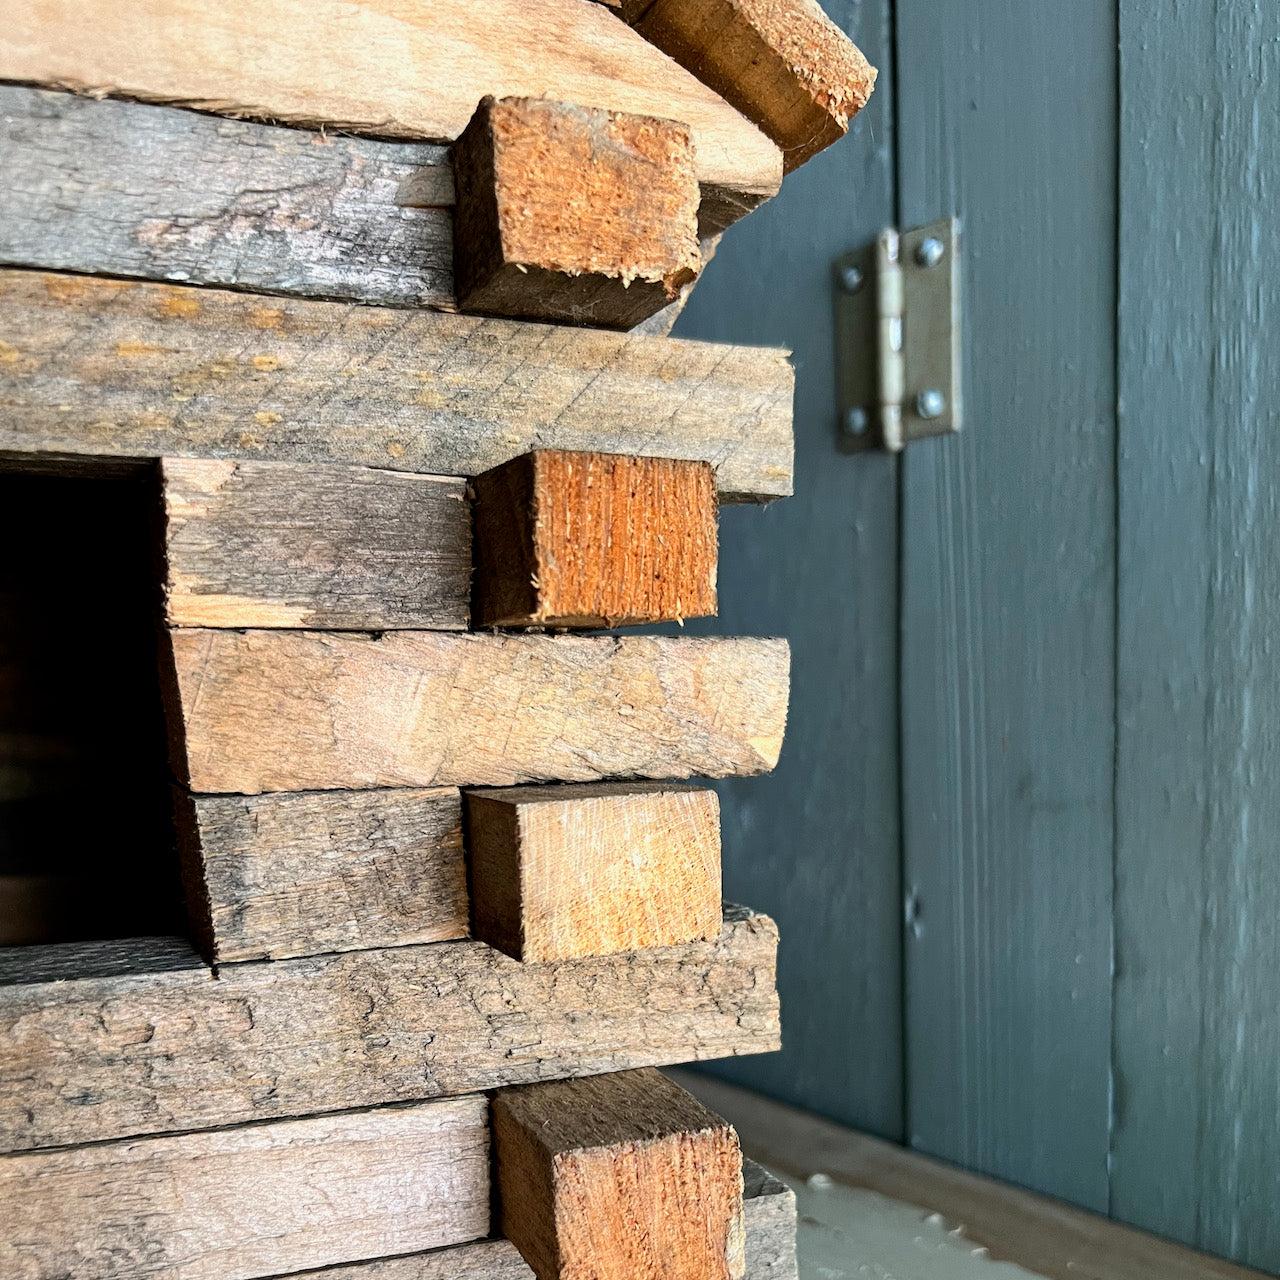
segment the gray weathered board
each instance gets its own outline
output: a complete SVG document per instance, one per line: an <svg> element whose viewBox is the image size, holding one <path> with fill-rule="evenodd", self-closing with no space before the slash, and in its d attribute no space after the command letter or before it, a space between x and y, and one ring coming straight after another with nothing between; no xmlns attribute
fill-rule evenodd
<svg viewBox="0 0 1280 1280"><path fill-rule="evenodd" d="M913 0L898 6L900 213L907 227L953 212L963 217L967 427L960 436L914 444L904 453L901 650L907 1099L906 1138L920 1150L1105 1212L1108 1204L1115 512L1114 339L1115 92L1114 0L1034 10L1013 1Z"/></svg>
<svg viewBox="0 0 1280 1280"><path fill-rule="evenodd" d="M548 965L523 965L478 942L460 941L223 966L213 975L192 952L188 968L78 980L75 947L61 947L52 972L39 947L21 948L13 961L0 952L0 970L20 979L0 987L0 1151L98 1141L476 1092L510 1084L777 1049L779 1035L775 972L777 932L771 919L728 906L719 940ZM42 972L42 982L21 982L23 966ZM153 939L135 944L150 953Z"/></svg>
<svg viewBox="0 0 1280 1280"><path fill-rule="evenodd" d="M713 464L721 499L766 500L791 493L791 369L784 352L430 312L250 295L226 291L0 269L0 458L48 468L82 466L85 458L137 459L164 456L343 462L449 476L471 477L534 448L574 449L692 459Z"/></svg>
<svg viewBox="0 0 1280 1280"><path fill-rule="evenodd" d="M1280 1076L1280 652L1275 641L1280 619L1280 259L1280 9L1269 0L1189 0L1172 11L1155 0L1122 0L1120 6L1119 593L1117 693L1114 1080L1111 1210L1122 1219L1272 1272L1280 1271L1280 1130L1276 1085Z"/></svg>
<svg viewBox="0 0 1280 1280"><path fill-rule="evenodd" d="M286 957L459 939L469 935L469 910L460 795L453 788L284 793L264 796L193 796L175 787L175 811L191 927L210 963Z"/></svg>
<svg viewBox="0 0 1280 1280"><path fill-rule="evenodd" d="M875 92L845 138L788 176L780 195L727 234L676 328L681 334L711 340L785 345L796 350L796 498L763 512L721 511L718 620L688 623L688 631L784 635L792 645L794 669L788 736L777 770L765 778L721 784L725 891L740 900L767 904L780 922L783 964L778 975L787 1031L781 1054L714 1066L713 1071L890 1137L901 1137L902 1116L897 655L898 460L881 453L841 456L836 418L830 263L850 248L869 242L894 219L893 62L888 0L825 0L824 9L882 71Z"/></svg>

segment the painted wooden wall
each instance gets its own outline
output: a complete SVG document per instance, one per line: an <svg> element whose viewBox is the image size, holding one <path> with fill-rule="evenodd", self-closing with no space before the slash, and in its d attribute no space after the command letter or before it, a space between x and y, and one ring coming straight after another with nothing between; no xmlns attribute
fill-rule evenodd
<svg viewBox="0 0 1280 1280"><path fill-rule="evenodd" d="M797 358L797 497L765 513L739 509L723 516L723 630L787 633L794 644L796 693L781 769L770 779L725 787L726 889L780 918L784 1054L718 1069L729 1077L948 1159L1266 1270L1280 1272L1280 312L1280 15L1274 0L1080 0L1070 5L930 0L854 5L827 6L881 67L893 66L851 137L790 179L784 195L728 235L681 325L696 336L790 344ZM900 460L843 456L835 436L828 262L894 220L907 227L954 211L964 219L967 429L962 437L912 445Z"/></svg>

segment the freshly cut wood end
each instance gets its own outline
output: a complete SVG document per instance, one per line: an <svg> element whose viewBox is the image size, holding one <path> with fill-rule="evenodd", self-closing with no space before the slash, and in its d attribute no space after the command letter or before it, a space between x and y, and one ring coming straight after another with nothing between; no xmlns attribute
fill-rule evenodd
<svg viewBox="0 0 1280 1280"><path fill-rule="evenodd" d="M785 172L789 172L843 135L872 92L878 74L854 43L827 17L816 0L623 0L620 14L644 36L706 83L762 129L783 151Z"/></svg>
<svg viewBox="0 0 1280 1280"><path fill-rule="evenodd" d="M474 936L521 961L550 961L716 939L721 931L721 855L718 796L710 789L678 784L614 783L529 787L470 791L466 799Z"/></svg>
<svg viewBox="0 0 1280 1280"><path fill-rule="evenodd" d="M697 221L699 196L691 134L687 125L657 118L529 98L485 98L453 149L457 198L454 241L456 286L461 310L628 329L671 302L701 271Z"/></svg>
<svg viewBox="0 0 1280 1280"><path fill-rule="evenodd" d="M473 610L478 626L595 627L713 616L717 607L717 502L714 470L705 462L538 449L478 477L475 482L474 533L476 564Z"/></svg>
<svg viewBox="0 0 1280 1280"><path fill-rule="evenodd" d="M674 1280L736 1280L745 1273L742 1159L737 1136L731 1126L658 1071L648 1068L500 1091L493 1100L491 1114L502 1229L541 1280L631 1280L638 1275L661 1276Z"/></svg>

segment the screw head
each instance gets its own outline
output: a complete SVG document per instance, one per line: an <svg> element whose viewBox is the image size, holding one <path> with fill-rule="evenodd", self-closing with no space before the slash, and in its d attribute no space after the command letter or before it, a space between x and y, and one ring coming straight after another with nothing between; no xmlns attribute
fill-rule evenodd
<svg viewBox="0 0 1280 1280"><path fill-rule="evenodd" d="M859 291L863 285L865 279L863 271L856 265L851 264L843 267L840 272L840 282L844 291L851 294Z"/></svg>
<svg viewBox="0 0 1280 1280"><path fill-rule="evenodd" d="M915 260L921 267L932 268L940 262L945 252L945 246L938 238L930 236L925 238L917 247L915 251Z"/></svg>
<svg viewBox="0 0 1280 1280"><path fill-rule="evenodd" d="M864 407L856 406L846 410L842 422L843 429L846 434L855 437L859 437L865 434L870 424L870 420L868 412Z"/></svg>
<svg viewBox="0 0 1280 1280"><path fill-rule="evenodd" d="M917 415L921 418L927 420L940 418L946 409L946 399L942 392L936 389L926 389L918 394L916 402Z"/></svg>

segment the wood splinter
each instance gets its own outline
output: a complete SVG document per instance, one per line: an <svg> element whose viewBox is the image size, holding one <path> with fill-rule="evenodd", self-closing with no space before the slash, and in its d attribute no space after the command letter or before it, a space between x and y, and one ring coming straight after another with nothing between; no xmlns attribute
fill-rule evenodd
<svg viewBox="0 0 1280 1280"><path fill-rule="evenodd" d="M734 1129L656 1069L646 1068L607 1075L543 1083L500 1091L492 1102L491 1115L502 1230L541 1280L632 1280L639 1275L667 1280L735 1280L744 1273L742 1152Z"/></svg>
<svg viewBox="0 0 1280 1280"><path fill-rule="evenodd" d="M627 329L675 301L702 269L698 237L699 192L689 127L659 118L534 99L485 97L453 149L457 203L454 236L456 290L461 310Z"/></svg>
<svg viewBox="0 0 1280 1280"><path fill-rule="evenodd" d="M610 783L468 791L466 799L475 937L519 960L548 961L716 939L721 927L719 804L714 790L679 784Z"/></svg>
<svg viewBox="0 0 1280 1280"><path fill-rule="evenodd" d="M478 626L592 627L670 621L716 614L717 508L714 471L708 463L596 453L536 450L479 476L475 482L474 534L476 557L473 611Z"/></svg>

